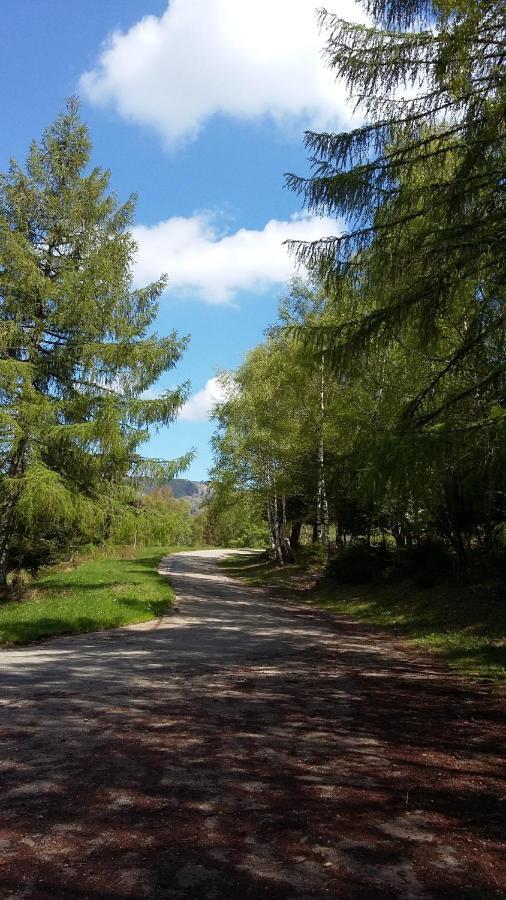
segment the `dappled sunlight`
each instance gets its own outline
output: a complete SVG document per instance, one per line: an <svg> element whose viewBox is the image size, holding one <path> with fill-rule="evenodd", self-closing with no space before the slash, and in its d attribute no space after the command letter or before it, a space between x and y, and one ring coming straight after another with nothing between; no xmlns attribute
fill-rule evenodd
<svg viewBox="0 0 506 900"><path fill-rule="evenodd" d="M455 886L467 881L480 899L495 896L491 863L498 867L500 815L499 786L502 775L499 705L484 687L463 682L399 641L321 613L269 601L266 594L219 575L211 552L175 556L164 565L176 590L178 610L158 621L98 634L67 637L1 653L1 711L3 815L0 827L1 882L13 898L20 871L32 872L24 897L68 896L78 898L177 898L266 897L282 900L310 898L393 898L455 896ZM480 841L481 863L472 867L466 862L469 842Z"/></svg>

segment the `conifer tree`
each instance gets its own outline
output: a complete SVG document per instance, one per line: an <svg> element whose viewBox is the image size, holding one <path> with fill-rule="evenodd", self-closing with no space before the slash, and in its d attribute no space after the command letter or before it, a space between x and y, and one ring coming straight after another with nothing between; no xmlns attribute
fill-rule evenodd
<svg viewBox="0 0 506 900"><path fill-rule="evenodd" d="M89 168L91 145L87 129L79 119L77 102L71 99L65 112L46 130L40 143L32 143L25 170L14 161L0 183L0 583L5 583L12 533L20 519L33 523L53 521L71 530L79 521L106 518L128 476L158 473L171 477L188 462L186 458L171 463L141 459L137 448L147 438L149 427L172 422L186 395L186 384L155 399L143 399L143 392L178 361L187 342L174 333L162 338L151 331L164 278L141 289L132 289L132 264L136 246L129 231L136 201L132 197L123 205L108 190L109 172Z"/></svg>
<svg viewBox="0 0 506 900"><path fill-rule="evenodd" d="M345 217L351 227L344 235L294 245L295 252L338 301L344 289L356 288L355 316L333 329L314 329L310 338L317 346L333 344L328 356L341 369L363 352L405 338L416 338L423 348L439 340L450 319L455 320L460 339L443 359L431 385L408 405L408 418L418 427L435 424L449 406L462 412L470 396L483 395L487 401L468 425L494 428L502 414L504 386L505 264L506 222L504 198L506 115L505 77L506 17L504 3L494 0L364 0L374 25L351 24L321 10L320 22L327 35L325 52L328 64L346 83L367 123L345 134L306 134L312 165L310 178L288 175L288 185L303 195L310 210ZM450 384L444 401L427 410L428 399L444 383ZM472 368L468 382L453 390L451 381ZM362 288L368 296L366 309L360 303Z"/></svg>

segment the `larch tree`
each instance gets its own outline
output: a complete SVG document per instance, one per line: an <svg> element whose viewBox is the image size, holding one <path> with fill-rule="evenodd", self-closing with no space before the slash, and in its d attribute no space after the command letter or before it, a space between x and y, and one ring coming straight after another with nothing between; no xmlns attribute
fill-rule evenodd
<svg viewBox="0 0 506 900"><path fill-rule="evenodd" d="M109 173L89 166L91 147L88 131L79 118L77 102L71 99L66 109L46 131L40 143L32 143L25 170L14 161L0 183L0 583L5 585L12 534L20 518L34 523L54 520L70 530L80 521L106 519L130 476L159 474L170 478L188 462L188 458L172 462L144 459L139 455L139 446L147 439L150 427L172 422L186 396L187 385L166 392L158 399L143 399L143 394L161 375L176 365L187 342L174 333L160 338L152 330L164 278L139 290L132 287L132 268L136 246L130 231L135 203L133 196L123 205L108 191Z"/></svg>
<svg viewBox="0 0 506 900"><path fill-rule="evenodd" d="M440 529L457 536L458 557L465 558L461 533L476 533L475 524L489 521L496 533L505 516L506 412L506 347L505 310L506 208L504 190L506 171L506 11L501 0L363 0L373 24L351 24L321 10L320 23L326 34L325 55L331 69L346 82L366 123L347 133L305 135L313 170L308 178L288 175L288 184L303 196L311 211L345 217L349 230L340 236L293 244L294 253L323 284L337 311L352 298L349 316L337 316L337 324L319 324L301 329L306 344L324 352L335 372L353 379L363 365L388 363L392 347L406 350L408 367L423 355L427 360L427 377L415 378L386 440L377 437L403 472L432 460L438 469L441 507L446 510Z"/></svg>
<svg viewBox="0 0 506 900"><path fill-rule="evenodd" d="M363 0L374 25L352 24L322 10L319 18L326 35L325 54L329 67L346 83L367 123L342 134L309 133L305 136L313 171L307 179L289 174L287 183L305 198L309 210L344 217L351 227L342 236L293 244L297 257L319 276L338 301L344 282L367 286L368 297L375 295L374 309L361 310L358 302L355 316L324 335L322 329L313 331L315 344L332 341L335 366L341 367L362 352L413 333L424 346L438 339L438 328L461 303L460 339L435 374L435 386L466 370L468 358L482 352L483 363L460 391L449 392L443 407L457 406L478 390L491 395L486 410L479 411L480 424L496 426L500 413L497 402L504 392L506 215L504 199L506 116L506 15L503 1L493 0ZM426 409L432 386L421 396L413 398L408 417L419 427L436 420L443 408Z"/></svg>

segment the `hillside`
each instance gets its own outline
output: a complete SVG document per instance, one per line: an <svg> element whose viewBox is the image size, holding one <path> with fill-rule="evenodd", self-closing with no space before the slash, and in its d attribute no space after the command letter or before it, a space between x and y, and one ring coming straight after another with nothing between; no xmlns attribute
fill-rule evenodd
<svg viewBox="0 0 506 900"><path fill-rule="evenodd" d="M199 510L208 493L209 488L206 482L187 480L189 479L174 479L168 483L176 499L185 499L189 501L191 505L192 514L196 514Z"/></svg>

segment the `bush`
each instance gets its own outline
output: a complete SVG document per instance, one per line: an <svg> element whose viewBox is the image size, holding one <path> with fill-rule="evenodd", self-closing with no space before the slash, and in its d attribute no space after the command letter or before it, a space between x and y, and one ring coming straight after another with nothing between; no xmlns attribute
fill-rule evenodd
<svg viewBox="0 0 506 900"><path fill-rule="evenodd" d="M479 584L485 582L496 581L500 583L506 583L506 551L502 548L491 548L484 547L473 549L469 555L469 568L466 574L466 582L470 584Z"/></svg>
<svg viewBox="0 0 506 900"><path fill-rule="evenodd" d="M359 584L369 582L376 578L381 578L392 564L392 554L387 548L379 547L371 547L365 544L354 544L340 551L329 559L326 572L331 577L345 584Z"/></svg>
<svg viewBox="0 0 506 900"><path fill-rule="evenodd" d="M296 555L298 560L303 562L309 566L322 566L325 560L325 549L321 543L317 542L300 546Z"/></svg>
<svg viewBox="0 0 506 900"><path fill-rule="evenodd" d="M437 582L451 573L452 565L452 556L449 548L440 542L430 540L426 540L409 548L404 548L399 555L398 567L401 572L412 578L419 587L433 587Z"/></svg>

